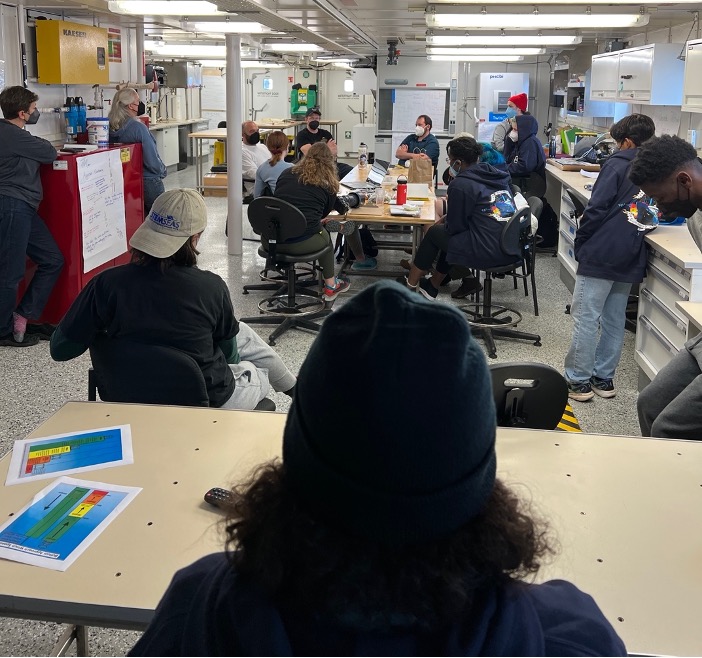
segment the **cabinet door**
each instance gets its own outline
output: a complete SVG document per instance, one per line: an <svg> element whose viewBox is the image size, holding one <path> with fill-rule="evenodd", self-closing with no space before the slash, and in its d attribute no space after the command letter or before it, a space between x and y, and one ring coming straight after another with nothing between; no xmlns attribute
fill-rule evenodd
<svg viewBox="0 0 702 658"><path fill-rule="evenodd" d="M163 136L163 161L166 166L170 166L179 163L178 142L178 132L177 128L168 128L162 130Z"/></svg>
<svg viewBox="0 0 702 658"><path fill-rule="evenodd" d="M611 99L612 100L616 99L619 81L618 73L619 71L619 53L605 55L592 57L592 71L590 99L595 100Z"/></svg>
<svg viewBox="0 0 702 658"><path fill-rule="evenodd" d="M618 94L619 99L628 101L637 100L650 100L651 94L653 59L654 48L650 47L621 52L619 62L619 76L620 82Z"/></svg>
<svg viewBox="0 0 702 658"><path fill-rule="evenodd" d="M702 43L688 44L686 51L682 109L684 111L702 112Z"/></svg>

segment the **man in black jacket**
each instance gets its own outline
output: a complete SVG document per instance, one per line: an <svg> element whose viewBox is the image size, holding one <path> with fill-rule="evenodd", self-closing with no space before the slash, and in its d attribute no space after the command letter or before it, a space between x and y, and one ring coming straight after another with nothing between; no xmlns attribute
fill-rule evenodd
<svg viewBox="0 0 702 658"><path fill-rule="evenodd" d="M655 125L648 115L633 114L614 124L609 131L620 150L605 162L593 188L592 195L580 221L575 240L575 257L578 263L571 313L574 323L571 346L565 358L565 376L568 382L570 399L588 401L596 394L606 399L615 396L613 378L622 352L628 297L632 284L642 281L646 270L646 254L645 235L658 224L658 210L649 203L650 199L627 176L639 146L655 134Z"/></svg>
<svg viewBox="0 0 702 658"><path fill-rule="evenodd" d="M39 335L25 335L28 319L39 319L63 266L63 257L44 222L36 212L43 195L39 170L40 164L53 162L57 155L55 148L47 141L24 130L25 126L37 123L40 114L36 107L38 96L22 86L6 87L0 94L0 107L5 118L0 121L0 346L23 347L37 344ZM37 265L37 270L18 305L17 289L25 273L25 264L27 256Z"/></svg>

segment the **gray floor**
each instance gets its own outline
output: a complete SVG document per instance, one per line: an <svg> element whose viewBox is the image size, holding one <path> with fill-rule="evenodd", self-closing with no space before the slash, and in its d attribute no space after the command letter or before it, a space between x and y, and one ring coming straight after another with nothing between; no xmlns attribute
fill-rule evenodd
<svg viewBox="0 0 702 658"><path fill-rule="evenodd" d="M0 455L10 450L15 439L22 438L69 400L85 400L87 396L87 371L90 359L87 355L66 363L55 363L50 359L47 342L41 342L38 346L26 349L0 348L0 370L2 374L2 399L0 403ZM571 318L563 312L570 300L568 291L558 277L558 260L544 253L537 257L537 286L541 316L534 318L531 298L525 298L522 290L513 291L510 281L496 281L494 288L494 300L521 311L524 319L519 328L541 334L543 345L537 348L529 342L498 340L498 361L536 361L549 364L560 370L570 341ZM209 212L209 225L200 243L200 266L217 273L229 283L237 317L258 315L257 305L259 295L242 295L242 284L257 282L262 263L256 253L257 243L245 241L243 257L228 257L224 233L227 199L210 197L206 199ZM634 361L634 335L627 332L623 355L616 377L617 396L609 401L597 398L587 403L572 403L584 432L635 435L639 434L635 408L637 392L637 371ZM8 619L0 619L0 655L32 656L48 654L63 628L56 624ZM105 629L90 629L90 655L103 656L124 655L138 637L138 633ZM297 372L314 337L307 332L292 331L279 340L276 348L292 372ZM195 186L194 167L166 178L167 188ZM379 261L388 266L405 256L394 252L380 252ZM351 295L374 280L370 277L353 277ZM281 393L273 396L280 412L287 411L289 399ZM341 381L320 383L323 388L344 385ZM258 327L259 333L266 338L273 328ZM448 292L442 292L440 300L452 303ZM348 296L341 296L336 303L340 306ZM456 402L460 405L460 392L456 392ZM251 234L245 223L245 233Z"/></svg>

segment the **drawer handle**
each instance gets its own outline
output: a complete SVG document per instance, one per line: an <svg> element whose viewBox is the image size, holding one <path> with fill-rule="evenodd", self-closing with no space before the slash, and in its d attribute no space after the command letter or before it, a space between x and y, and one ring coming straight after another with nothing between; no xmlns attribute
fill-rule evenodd
<svg viewBox="0 0 702 658"><path fill-rule="evenodd" d="M687 301L689 300L689 296L686 291L657 267L651 263L651 270L656 273L656 277L665 285L676 293L682 300Z"/></svg>
<svg viewBox="0 0 702 658"><path fill-rule="evenodd" d="M641 288L641 294L655 306L660 311L685 335L687 328L683 321L673 312L659 299L650 291L646 288Z"/></svg>
<svg viewBox="0 0 702 658"><path fill-rule="evenodd" d="M559 230L560 234L568 244L574 247L574 243L571 237L566 233L562 230Z"/></svg>
<svg viewBox="0 0 702 658"><path fill-rule="evenodd" d="M638 318L642 325L667 351L673 355L677 355L678 351L650 321L647 317L642 315Z"/></svg>
<svg viewBox="0 0 702 658"><path fill-rule="evenodd" d="M676 271L676 272L684 277L689 280L691 279L691 274L689 271L673 262L666 256L654 250L650 250L649 260L653 261L657 259L662 261L665 265Z"/></svg>

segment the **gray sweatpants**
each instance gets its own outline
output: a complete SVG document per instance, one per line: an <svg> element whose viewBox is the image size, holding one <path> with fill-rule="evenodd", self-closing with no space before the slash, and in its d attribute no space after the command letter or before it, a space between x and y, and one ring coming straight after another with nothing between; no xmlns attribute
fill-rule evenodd
<svg viewBox="0 0 702 658"><path fill-rule="evenodd" d="M702 440L702 333L686 343L684 347L657 375L654 379L639 395L637 402L637 408L642 435L665 438L691 439Z"/></svg>
<svg viewBox="0 0 702 658"><path fill-rule="evenodd" d="M278 354L245 323L239 321L239 331L236 337L238 351L241 359L239 364L229 364L235 379L235 389L229 400L222 405L221 409L236 409L251 410L268 394L271 388L276 391L287 391L295 385L297 379L288 369Z"/></svg>

